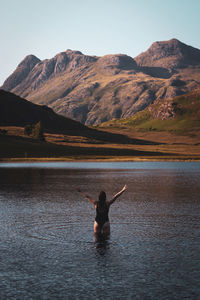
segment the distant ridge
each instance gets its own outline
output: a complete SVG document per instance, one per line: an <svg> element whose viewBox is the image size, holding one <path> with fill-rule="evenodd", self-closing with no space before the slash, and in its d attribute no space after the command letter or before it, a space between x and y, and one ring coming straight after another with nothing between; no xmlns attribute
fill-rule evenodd
<svg viewBox="0 0 200 300"><path fill-rule="evenodd" d="M21 62L13 73L7 78L1 89L12 92L34 103L45 105L52 108L55 112L80 122L86 125L96 125L114 118L118 119L130 117L147 107L159 99L168 99L185 94L198 87L200 83L200 50L185 44L175 39L167 41L154 42L148 50L133 58L124 54L111 54L101 57L85 55L79 51L67 50L58 54L51 59L41 61L33 55L29 55Z"/></svg>

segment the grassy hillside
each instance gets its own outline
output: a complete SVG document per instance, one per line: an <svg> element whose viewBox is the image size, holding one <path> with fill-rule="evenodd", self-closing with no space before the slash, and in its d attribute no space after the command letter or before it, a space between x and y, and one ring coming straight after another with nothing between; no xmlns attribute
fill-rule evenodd
<svg viewBox="0 0 200 300"><path fill-rule="evenodd" d="M115 119L108 122L103 123L100 127L107 128L133 128L142 131L162 131L171 132L177 134L198 134L200 131L200 89L198 89L186 95L177 97L173 99L167 100L158 100L148 108L141 112L140 112L129 118L119 120Z"/></svg>

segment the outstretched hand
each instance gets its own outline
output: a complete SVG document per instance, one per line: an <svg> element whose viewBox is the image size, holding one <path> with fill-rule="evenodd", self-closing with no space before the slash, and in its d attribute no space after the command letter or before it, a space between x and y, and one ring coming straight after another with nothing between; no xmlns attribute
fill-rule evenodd
<svg viewBox="0 0 200 300"><path fill-rule="evenodd" d="M122 187L122 191L125 191L127 189L127 185L124 185L123 189Z"/></svg>
<svg viewBox="0 0 200 300"><path fill-rule="evenodd" d="M76 187L76 190L80 193L82 193L80 194L86 198L95 205L96 202L89 196L85 193L81 191L79 187Z"/></svg>

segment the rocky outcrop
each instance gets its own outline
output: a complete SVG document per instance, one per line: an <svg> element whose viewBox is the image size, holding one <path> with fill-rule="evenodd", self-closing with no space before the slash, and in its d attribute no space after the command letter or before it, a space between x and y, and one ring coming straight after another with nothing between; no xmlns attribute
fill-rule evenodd
<svg viewBox="0 0 200 300"><path fill-rule="evenodd" d="M174 119L176 124L176 122L182 122L181 126L187 126L191 127L194 131L198 128L199 131L199 124L200 104L200 85L189 93L170 99L166 99L162 100L160 99L156 100L156 101L146 109L150 112L150 118L152 119L167 120Z"/></svg>
<svg viewBox="0 0 200 300"><path fill-rule="evenodd" d="M122 54L118 54L106 55L102 57L91 56L85 55L79 51L67 50L56 55L55 57L41 61L37 58L33 56L26 57L11 76L6 80L2 88L12 92L38 104L47 105L52 108L58 113L81 122L88 125L95 125L113 118L124 118L129 117L149 106L158 99L169 99L189 92L200 84L200 50L194 48L186 45L174 39L169 41L153 43L149 49L135 58Z"/></svg>
<svg viewBox="0 0 200 300"><path fill-rule="evenodd" d="M151 115L153 119L168 120L174 118L176 115L176 109L177 111L176 103L170 100L171 101L164 100L166 101L157 101L156 104L157 105L149 106L148 110L151 112Z"/></svg>

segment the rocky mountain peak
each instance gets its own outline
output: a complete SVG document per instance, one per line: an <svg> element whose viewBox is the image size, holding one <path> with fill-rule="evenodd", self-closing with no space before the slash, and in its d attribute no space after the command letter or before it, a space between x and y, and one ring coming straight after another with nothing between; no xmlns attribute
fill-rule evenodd
<svg viewBox="0 0 200 300"><path fill-rule="evenodd" d="M67 56L68 55L82 55L84 54L80 51L68 49L66 51Z"/></svg>
<svg viewBox="0 0 200 300"><path fill-rule="evenodd" d="M27 77L31 71L40 61L40 59L33 55L27 55L17 67L16 69L5 81L3 85L3 89L7 90L11 90L21 83Z"/></svg>
<svg viewBox="0 0 200 300"><path fill-rule="evenodd" d="M69 62L69 58L66 53L67 52L62 52L58 54L54 57L53 62L53 67L52 72L55 72L53 73L58 74L62 72L66 69L66 67Z"/></svg>
<svg viewBox="0 0 200 300"><path fill-rule="evenodd" d="M58 54L52 58L41 61L34 55L30 55L26 56L22 62L18 66L14 73L3 83L2 89L9 91L14 90L15 93L19 94L27 88L31 88L32 91L37 89L48 80L66 71L70 72L76 69L80 68L84 68L97 60L97 58L92 56L88 56L83 54L79 51L69 50L69 49L64 52Z"/></svg>
<svg viewBox="0 0 200 300"><path fill-rule="evenodd" d="M110 68L115 68L127 70L134 69L138 66L137 65L133 58L127 55L121 54L113 54L109 55L106 55L100 58L99 57L98 63L101 67L105 69Z"/></svg>
<svg viewBox="0 0 200 300"><path fill-rule="evenodd" d="M137 64L141 66L145 66L169 68L181 68L186 67L190 65L194 65L199 64L200 66L200 50L185 44L176 39L172 39L168 41L158 41L153 43L147 51L142 53L135 58Z"/></svg>
<svg viewBox="0 0 200 300"><path fill-rule="evenodd" d="M159 59L164 57L175 56L183 57L185 55L189 54L189 49L193 47L188 46L185 44L176 39L172 39L168 41L162 41L154 42L150 48L149 47L149 52L154 55L156 59Z"/></svg>
<svg viewBox="0 0 200 300"><path fill-rule="evenodd" d="M30 71L37 63L39 63L41 60L34 55L30 54L32 55L27 55L18 66L19 67L29 67Z"/></svg>

